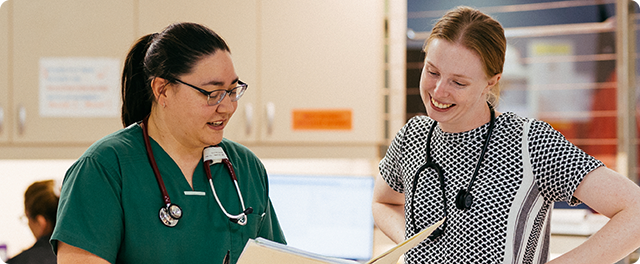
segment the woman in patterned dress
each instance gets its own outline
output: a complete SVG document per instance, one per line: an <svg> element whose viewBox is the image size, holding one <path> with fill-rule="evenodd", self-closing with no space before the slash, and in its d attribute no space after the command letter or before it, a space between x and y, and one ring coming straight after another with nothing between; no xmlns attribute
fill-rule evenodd
<svg viewBox="0 0 640 264"><path fill-rule="evenodd" d="M554 202L562 200L574 206L582 202L611 219L606 225L581 245L548 263L614 263L640 246L640 188L627 178L605 167L603 163L580 150L545 122L521 117L509 112L499 113L494 111L503 69L506 41L503 28L496 20L472 8L459 7L450 11L437 22L425 44L425 59L421 77L420 90L428 115L413 118L399 131L379 165L381 175L375 182L373 209L376 225L395 242L399 242L446 217L445 224L430 237L405 255L405 263L547 263L549 256L550 219Z"/></svg>

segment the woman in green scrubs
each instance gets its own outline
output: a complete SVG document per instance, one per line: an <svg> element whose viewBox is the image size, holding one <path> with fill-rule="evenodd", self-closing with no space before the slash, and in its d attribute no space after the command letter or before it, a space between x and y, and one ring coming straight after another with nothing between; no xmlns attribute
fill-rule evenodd
<svg viewBox="0 0 640 264"><path fill-rule="evenodd" d="M125 62L122 83L122 120L125 128L107 136L93 144L68 171L63 182L57 223L51 241L60 263L221 263L225 257L235 263L249 238L263 237L285 244L285 239L268 195L268 182L265 168L255 155L242 145L223 138L223 131L237 107L237 101L248 87L236 75L228 46L215 32L201 25L192 23L179 23L168 26L162 33L150 34L139 39L130 50ZM217 145L231 164L229 169L224 163L207 164L203 162L203 149ZM232 172L238 180L233 181Z"/></svg>

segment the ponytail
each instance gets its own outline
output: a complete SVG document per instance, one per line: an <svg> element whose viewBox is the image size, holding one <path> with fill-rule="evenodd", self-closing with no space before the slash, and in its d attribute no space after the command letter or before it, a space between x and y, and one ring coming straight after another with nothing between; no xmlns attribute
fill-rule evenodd
<svg viewBox="0 0 640 264"><path fill-rule="evenodd" d="M148 81L144 69L144 61L147 50L154 38L155 34L150 34L140 38L133 46L129 52L125 60L121 83L122 88L121 93L123 103L121 113L121 119L124 126L125 127L142 120L150 113L153 100L153 96L148 85Z"/></svg>

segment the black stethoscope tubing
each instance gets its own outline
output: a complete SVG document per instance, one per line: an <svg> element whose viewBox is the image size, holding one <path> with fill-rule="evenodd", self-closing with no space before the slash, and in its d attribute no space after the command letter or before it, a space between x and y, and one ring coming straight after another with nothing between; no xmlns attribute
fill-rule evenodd
<svg viewBox="0 0 640 264"><path fill-rule="evenodd" d="M438 175L442 197L444 217L448 217L448 209L446 201L444 171L432 158L430 151L430 144L434 129L438 123L435 119L429 130L426 145L426 153L425 164L420 167L415 173L412 184L411 211L412 225L416 234L418 232L416 224L415 205L414 206L415 200L417 184L420 173L428 168L433 168ZM492 106L488 102L488 106L490 110L490 121L486 139L483 145L482 151L466 190L465 189L461 189L456 197L456 207L463 210L470 208L473 202L473 198L470 192L476 178L485 156L495 124L495 112ZM446 221L442 225L435 230L433 232L429 237L430 240L434 240L443 234L446 227Z"/></svg>

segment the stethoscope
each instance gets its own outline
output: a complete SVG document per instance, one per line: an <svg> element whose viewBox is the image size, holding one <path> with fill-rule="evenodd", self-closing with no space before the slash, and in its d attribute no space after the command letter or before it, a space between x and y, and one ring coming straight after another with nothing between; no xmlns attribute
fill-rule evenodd
<svg viewBox="0 0 640 264"><path fill-rule="evenodd" d="M414 206L417 183L417 179L421 172L428 168L434 169L437 173L442 195L444 217L448 217L448 212L446 200L445 188L444 169L432 160L430 152L430 144L434 128L436 127L437 123L435 120L428 132L426 150L426 163L420 167L415 174L412 185L411 209L412 223L415 233L419 232L415 222L416 217L415 215ZM470 180L469 184L466 189L461 189L456 196L455 203L456 207L461 210L470 209L473 203L473 197L470 193L473 184L477 176L488 147L495 123L495 112L492 106L488 104L491 114L489 126L486 138L477 164ZM433 241L434 240L443 234L446 227L446 222L432 232L432 233L428 238Z"/></svg>
<svg viewBox="0 0 640 264"><path fill-rule="evenodd" d="M204 149L203 153L204 169L214 196L220 208L229 220L240 225L246 225L247 221L247 215L253 212L253 207L246 208L243 199L233 167L222 148L218 146L211 146ZM242 213L237 215L233 215L227 212L221 203L214 188L210 167L211 165L223 162L228 169L235 186L242 208ZM159 217L161 221L165 226L170 227L176 226L183 213L182 209L176 204L172 203L169 196L161 176L151 148L147 126L148 120L148 116L140 124L143 131L145 145L149 160L160 189L163 198L164 204L159 211Z"/></svg>

